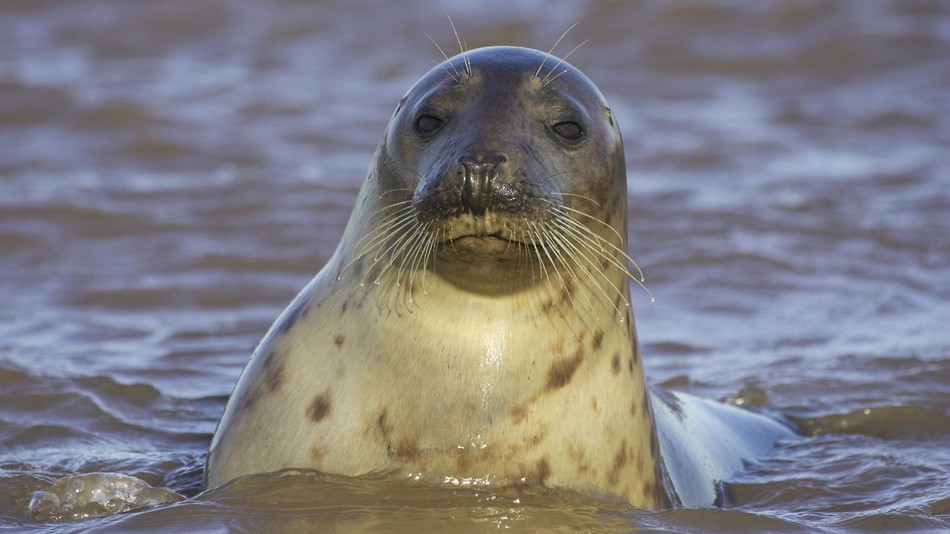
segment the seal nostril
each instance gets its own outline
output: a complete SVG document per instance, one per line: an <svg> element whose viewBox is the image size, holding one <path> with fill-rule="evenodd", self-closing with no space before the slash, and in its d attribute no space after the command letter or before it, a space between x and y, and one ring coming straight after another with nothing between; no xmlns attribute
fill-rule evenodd
<svg viewBox="0 0 950 534"><path fill-rule="evenodd" d="M477 152L459 158L460 172L463 178L462 189L462 202L464 207L476 215L483 215L491 204L493 184L500 172L499 166L507 162L507 158L502 154L487 152Z"/></svg>

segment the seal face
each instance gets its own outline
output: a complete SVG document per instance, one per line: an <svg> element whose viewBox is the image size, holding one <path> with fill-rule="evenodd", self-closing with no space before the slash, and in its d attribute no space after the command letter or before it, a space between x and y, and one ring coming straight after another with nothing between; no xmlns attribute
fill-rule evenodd
<svg viewBox="0 0 950 534"><path fill-rule="evenodd" d="M525 48L495 47L474 50L444 61L419 80L399 104L385 132L336 253L268 331L239 380L212 441L207 461L206 486L217 486L241 475L301 467L345 475L379 473L460 484L533 484L609 491L622 495L635 507L650 508L669 504L658 441L685 434L665 432L658 438L649 394L644 383L629 299L629 259L626 255L626 173L620 132L601 93L581 72L553 56Z"/></svg>

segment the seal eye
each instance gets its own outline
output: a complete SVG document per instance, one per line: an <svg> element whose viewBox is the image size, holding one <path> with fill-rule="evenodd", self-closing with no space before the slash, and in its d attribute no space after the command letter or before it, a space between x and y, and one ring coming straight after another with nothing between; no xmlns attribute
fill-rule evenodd
<svg viewBox="0 0 950 534"><path fill-rule="evenodd" d="M443 123L443 120L432 115L424 114L417 118L414 124L414 128L417 134L422 135L428 135L433 133L441 127Z"/></svg>
<svg viewBox="0 0 950 534"><path fill-rule="evenodd" d="M580 140L584 133L582 128L578 123L571 121L565 121L553 125L553 130L561 137L570 141L576 141Z"/></svg>

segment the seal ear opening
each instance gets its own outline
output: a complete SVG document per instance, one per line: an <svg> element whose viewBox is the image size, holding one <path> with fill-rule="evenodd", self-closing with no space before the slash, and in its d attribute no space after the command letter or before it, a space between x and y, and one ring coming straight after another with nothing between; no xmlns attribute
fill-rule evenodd
<svg viewBox="0 0 950 534"><path fill-rule="evenodd" d="M408 98L408 93L402 97L398 103L392 115L392 117L396 117L394 116L399 113Z"/></svg>

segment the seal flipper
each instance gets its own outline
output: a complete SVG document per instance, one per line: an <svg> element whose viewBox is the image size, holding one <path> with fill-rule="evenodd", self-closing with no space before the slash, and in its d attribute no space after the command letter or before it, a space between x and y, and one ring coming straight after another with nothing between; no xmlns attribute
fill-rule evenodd
<svg viewBox="0 0 950 534"><path fill-rule="evenodd" d="M746 462L765 456L774 448L776 441L796 435L789 427L774 419L750 411L686 394L651 387L651 401L665 475L671 500L674 504L686 507L706 507L720 505L722 498L719 483L744 468Z"/></svg>

